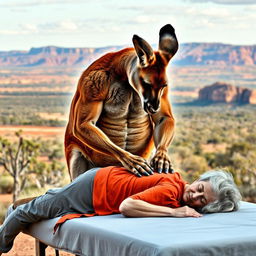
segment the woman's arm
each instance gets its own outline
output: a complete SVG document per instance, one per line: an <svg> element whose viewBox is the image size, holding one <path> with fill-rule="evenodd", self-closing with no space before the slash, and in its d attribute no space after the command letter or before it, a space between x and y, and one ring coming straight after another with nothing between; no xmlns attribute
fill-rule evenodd
<svg viewBox="0 0 256 256"><path fill-rule="evenodd" d="M163 216L170 217L201 217L202 215L196 211L194 209L187 206L177 208L173 208L151 204L147 202L140 200L130 198L126 198L120 205L119 207L119 211L125 216L130 217L165 217Z"/></svg>

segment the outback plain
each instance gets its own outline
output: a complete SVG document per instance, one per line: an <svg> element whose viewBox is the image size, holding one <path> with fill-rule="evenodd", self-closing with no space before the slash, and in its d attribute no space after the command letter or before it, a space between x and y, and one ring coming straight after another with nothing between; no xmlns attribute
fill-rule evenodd
<svg viewBox="0 0 256 256"><path fill-rule="evenodd" d="M65 51L46 47L41 49L33 49L30 60L27 53L0 53L0 146L1 150L0 155L1 162L0 169L0 222L2 221L7 207L13 200L14 187L17 191L16 198L38 195L50 188L63 185L69 183L69 177L64 157L63 145L65 128L68 118L70 104L79 78L85 68L95 59L106 51L117 49L92 49L82 53L84 57L83 61L75 62L82 50ZM202 102L198 100L200 89L217 82L250 89L256 91L256 76L255 69L256 61L255 46L251 48L230 46L236 54L222 59L211 58L207 53L211 49L211 55L216 56L225 50L226 45L205 45L184 45L180 54L186 55L188 59L179 57L169 64L167 72L169 79L169 93L176 121L175 136L169 150L175 171L180 171L189 182L206 170L216 168L224 168L232 173L241 192L244 200L256 203L256 121L255 117L256 109L256 104L239 104L235 102ZM26 142L30 147L25 148L29 153L29 163L17 178L20 184L15 187L13 174L5 168L3 163L8 164L8 159L16 155L21 140ZM33 255L34 245L33 239L21 234L17 240L14 249L7 255ZM25 254L20 253L22 246L22 241L27 241L30 248L26 248ZM38 54L42 60L38 62ZM53 255L53 251L49 251L49 255ZM70 255L64 253L60 255Z"/></svg>

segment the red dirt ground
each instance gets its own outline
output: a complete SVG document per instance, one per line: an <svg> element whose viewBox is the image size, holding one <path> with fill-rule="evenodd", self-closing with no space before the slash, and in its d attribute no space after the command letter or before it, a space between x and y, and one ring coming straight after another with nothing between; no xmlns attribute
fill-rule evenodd
<svg viewBox="0 0 256 256"><path fill-rule="evenodd" d="M13 136L14 133L20 130L22 130L22 134L27 137L41 137L45 139L46 138L59 136L62 137L64 136L65 128L66 127L58 127L38 126L32 126L12 125L0 125L0 136L7 136L5 137Z"/></svg>
<svg viewBox="0 0 256 256"><path fill-rule="evenodd" d="M12 250L6 254L1 255L3 256L7 255L10 256L34 256L35 254L35 239L32 237L28 235L21 233L16 237ZM12 195L10 194L0 194L0 202L7 203L9 202L10 203L12 199ZM53 248L47 248L46 253L47 256L54 256L55 254L55 252ZM60 256L69 256L74 255L69 253L64 252L60 252Z"/></svg>

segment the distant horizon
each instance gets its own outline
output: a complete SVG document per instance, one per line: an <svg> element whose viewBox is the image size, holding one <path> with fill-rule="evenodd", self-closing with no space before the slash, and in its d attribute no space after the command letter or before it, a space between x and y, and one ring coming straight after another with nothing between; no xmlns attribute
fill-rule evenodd
<svg viewBox="0 0 256 256"><path fill-rule="evenodd" d="M69 46L53 45L48 44L50 45L45 44L47 45L37 46L32 46L26 49L18 49L4 50L0 49L0 52L4 52L21 51L28 51L32 49L33 48L37 48L54 47L59 48L76 49L76 48L83 49L90 49L92 48L97 49L115 47L133 47L133 45L132 44L114 45L108 45L95 47L93 46L80 46L82 47L76 46ZM236 46L256 46L256 42L255 44L236 44L220 42L181 42L183 43L179 43L179 45L192 44L218 44ZM157 46L157 43L153 43L152 46Z"/></svg>

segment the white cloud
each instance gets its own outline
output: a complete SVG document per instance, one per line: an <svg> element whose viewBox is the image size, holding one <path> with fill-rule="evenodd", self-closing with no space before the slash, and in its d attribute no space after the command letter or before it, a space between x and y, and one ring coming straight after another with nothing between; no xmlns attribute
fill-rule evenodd
<svg viewBox="0 0 256 256"><path fill-rule="evenodd" d="M253 6L248 6L244 8L244 11L253 13L255 17L256 7L256 5L251 5Z"/></svg>
<svg viewBox="0 0 256 256"><path fill-rule="evenodd" d="M64 29L66 31L73 31L78 29L78 27L75 22L69 21L71 20L65 20L67 21L62 21L58 24L58 28L60 29Z"/></svg>
<svg viewBox="0 0 256 256"><path fill-rule="evenodd" d="M5 35L6 41L1 43L8 45L8 34L10 42L15 36L20 39L16 43L19 49L23 37L26 45L30 46L33 43L38 41L41 44L62 44L79 45L83 43L90 46L103 46L107 45L131 43L132 34L136 33L146 39L149 43L154 43L158 41L158 32L160 27L165 24L170 23L175 27L177 35L181 42L215 40L227 42L242 42L255 43L253 31L256 27L256 5L247 5L242 6L236 5L221 5L229 0L186 0L178 1L160 0L156 1L136 0L125 1L111 0L106 1L102 0L16 0L0 1L0 7L9 7L9 11L2 8L3 17L3 21L0 25L0 35ZM231 2L242 3L248 2L248 0L233 1ZM17 11L13 16L13 10ZM26 35L20 37L17 35Z"/></svg>
<svg viewBox="0 0 256 256"><path fill-rule="evenodd" d="M38 32L38 29L36 25L34 24L21 24L20 26L22 31L24 31L26 33L31 33L29 32L33 33Z"/></svg>
<svg viewBox="0 0 256 256"><path fill-rule="evenodd" d="M71 32L82 30L82 24L80 28L79 28L75 22L68 20L65 20L53 23L35 24L21 24L19 25L19 29L15 30L16 29L10 30L0 30L0 35L26 35L38 33L45 33L43 34L52 33L57 33L61 34Z"/></svg>
<svg viewBox="0 0 256 256"><path fill-rule="evenodd" d="M85 4L89 2L91 0L37 0L19 1L15 0L17 1L9 1L5 3L0 3L0 7L30 7L44 5L64 4L73 4L77 3L81 4L83 3Z"/></svg>
<svg viewBox="0 0 256 256"><path fill-rule="evenodd" d="M39 30L37 26L38 25L32 24L20 24L18 29L17 30L13 29L7 30L0 30L0 35L25 35L34 34L39 32Z"/></svg>
<svg viewBox="0 0 256 256"><path fill-rule="evenodd" d="M201 27L201 29L204 28L208 28L210 29L216 27L216 24L212 22L207 19L203 18L200 18L196 20L195 21L192 26L192 27L200 29Z"/></svg>
<svg viewBox="0 0 256 256"><path fill-rule="evenodd" d="M70 20L64 20L60 21L49 23L38 24L37 27L40 32L49 33L62 33L71 32L75 31L79 29L78 25L74 22Z"/></svg>
<svg viewBox="0 0 256 256"><path fill-rule="evenodd" d="M26 32L25 31L15 30L0 30L0 35L19 35L26 34Z"/></svg>
<svg viewBox="0 0 256 256"><path fill-rule="evenodd" d="M120 28L122 27L116 26L115 25L111 27L111 30L114 32L119 32L123 29Z"/></svg>
<svg viewBox="0 0 256 256"><path fill-rule="evenodd" d="M177 5L173 5L171 1L169 3L161 3L150 5L145 5L142 1L142 5L138 5L141 3L138 1L137 5L124 6L120 6L119 9L122 10L128 10L133 11L138 13L142 13L144 15L145 13L149 14L147 16L166 15L170 15L179 13L184 9L184 5L181 6ZM162 2L164 1L160 1L158 2Z"/></svg>
<svg viewBox="0 0 256 256"><path fill-rule="evenodd" d="M203 3L210 2L218 4L231 5L241 5L256 4L256 1L254 0L185 0L186 2L190 1L188 2L197 3Z"/></svg>
<svg viewBox="0 0 256 256"><path fill-rule="evenodd" d="M231 16L233 14L228 9L219 7L212 7L200 9L193 6L194 7L188 7L188 8L184 10L184 12L190 15L192 15L196 17L201 17L203 16L211 18L227 18Z"/></svg>
<svg viewBox="0 0 256 256"><path fill-rule="evenodd" d="M122 31L122 22L118 23L115 20L111 20L103 18L101 19L77 20L62 20L54 22L41 23L37 24L19 24L20 29L14 30L2 30L2 34L29 34L40 33L45 35L48 34L67 34L81 33L94 32L98 32L102 33L107 31L112 32L118 32ZM98 23L102 24L99 27ZM1 30L0 33L1 35Z"/></svg>
<svg viewBox="0 0 256 256"><path fill-rule="evenodd" d="M195 6L184 9L185 16L186 15L192 22L188 24L191 28L195 29L199 29L208 28L208 29L220 26L220 23L222 26L229 23L229 21L234 15L233 13L225 8L216 7L202 8L193 7Z"/></svg>
<svg viewBox="0 0 256 256"><path fill-rule="evenodd" d="M221 8L208 8L201 11L202 16L203 15L216 18L226 18L231 16L231 14L227 9Z"/></svg>
<svg viewBox="0 0 256 256"><path fill-rule="evenodd" d="M156 21L156 18L155 18L151 16L143 15L138 15L140 16L136 16L134 20L135 22L143 24L144 23L151 23Z"/></svg>

